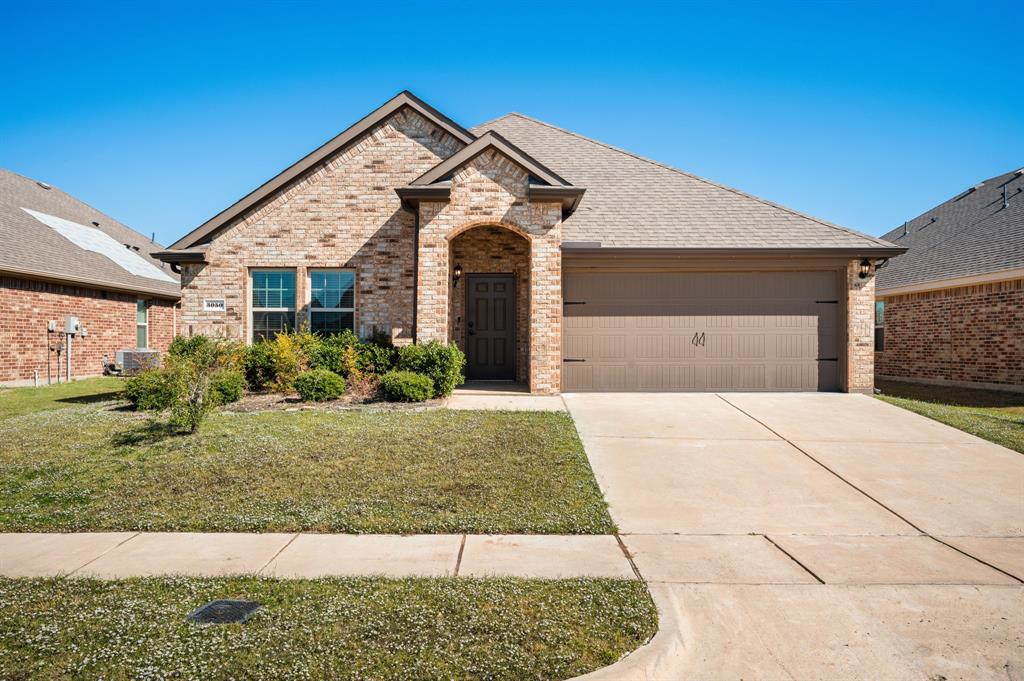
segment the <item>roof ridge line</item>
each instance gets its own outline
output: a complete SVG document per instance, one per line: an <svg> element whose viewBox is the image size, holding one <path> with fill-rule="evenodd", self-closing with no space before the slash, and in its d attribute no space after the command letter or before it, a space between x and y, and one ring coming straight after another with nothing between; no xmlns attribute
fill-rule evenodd
<svg viewBox="0 0 1024 681"><path fill-rule="evenodd" d="M865 238L881 245L890 245L888 242L861 232L834 224L820 218L797 211L793 209L731 187L723 185L708 179L601 141L518 112L510 112L502 116L476 127L482 127L511 116L516 116L547 127L633 158L682 175L715 187L781 210L795 216L811 220L822 225L847 234L851 234Z"/></svg>

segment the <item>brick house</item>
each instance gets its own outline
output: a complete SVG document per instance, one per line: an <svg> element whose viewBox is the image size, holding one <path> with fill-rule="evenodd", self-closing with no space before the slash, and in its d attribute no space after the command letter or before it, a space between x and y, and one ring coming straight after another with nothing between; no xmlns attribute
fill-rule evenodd
<svg viewBox="0 0 1024 681"><path fill-rule="evenodd" d="M64 338L63 334L47 332L50 321L63 331L67 316L75 316L87 333L71 340L72 378L102 374L103 357L113 361L118 349L144 347L165 350L176 332L180 283L170 267L150 256L162 246L51 185L0 169L0 384L13 385L46 383L49 377L56 380L59 359L53 350ZM60 356L61 379L66 371L66 355Z"/></svg>
<svg viewBox="0 0 1024 681"><path fill-rule="evenodd" d="M929 383L1024 391L1024 168L985 180L882 237L910 250L878 271L876 313L876 376Z"/></svg>
<svg viewBox="0 0 1024 681"><path fill-rule="evenodd" d="M467 354L467 378L518 381L538 393L591 390L872 390L874 264L903 250L893 244L839 227L516 113L468 130L405 91L155 256L181 269L183 330L253 339L302 324L324 333L350 327L360 334L387 333L396 344L435 339L459 344Z"/></svg>

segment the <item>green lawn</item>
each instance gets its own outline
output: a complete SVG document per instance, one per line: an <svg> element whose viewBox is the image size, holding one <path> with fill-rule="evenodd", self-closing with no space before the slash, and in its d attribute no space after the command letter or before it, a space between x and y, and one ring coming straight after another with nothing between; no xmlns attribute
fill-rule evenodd
<svg viewBox="0 0 1024 681"><path fill-rule="evenodd" d="M877 386L882 392L879 398L889 403L910 410L1024 454L1024 394L999 391L980 390L889 381L878 381Z"/></svg>
<svg viewBox="0 0 1024 681"><path fill-rule="evenodd" d="M615 530L570 416L562 413L428 410L419 412L338 412L316 411L212 414L196 435L171 435L159 420L124 410L115 403L97 403L6 418L0 422L0 531L174 530L185 531L306 531L376 533L607 533Z"/></svg>
<svg viewBox="0 0 1024 681"><path fill-rule="evenodd" d="M22 415L47 410L65 408L71 406L107 401L116 399L122 384L120 379L113 377L99 377L35 388L31 387L21 388L0 388L0 418Z"/></svg>
<svg viewBox="0 0 1024 681"><path fill-rule="evenodd" d="M150 578L119 581L76 579L0 579L0 675L4 678L62 679L67 678L95 679L179 678L184 679L564 679L605 666L647 641L657 629L656 611L644 585L638 581L585 579L551 581L507 579L430 578L412 579L358 578L282 581L263 578ZM215 598L246 598L265 605L245 624L196 626L183 620L191 610Z"/></svg>

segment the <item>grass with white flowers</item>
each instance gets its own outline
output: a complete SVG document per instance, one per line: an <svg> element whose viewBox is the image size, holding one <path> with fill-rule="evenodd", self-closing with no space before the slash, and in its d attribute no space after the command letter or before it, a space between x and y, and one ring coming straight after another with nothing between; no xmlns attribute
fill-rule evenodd
<svg viewBox="0 0 1024 681"><path fill-rule="evenodd" d="M554 580L439 578L400 579L370 578L279 580L264 578L178 578L107 581L87 579L0 579L0 677L16 679L375 679L565 679L607 665L650 639L657 627L656 611L644 585L638 581L586 579ZM245 624L199 626L186 623L184 617L197 606L217 598L253 599L265 605Z"/></svg>
<svg viewBox="0 0 1024 681"><path fill-rule="evenodd" d="M615 529L571 418L566 413L430 410L414 412L316 411L212 414L195 435L170 433L161 419L128 411L116 400L48 410L0 419L0 531L99 531L103 530L382 533L478 533L607 534Z"/></svg>

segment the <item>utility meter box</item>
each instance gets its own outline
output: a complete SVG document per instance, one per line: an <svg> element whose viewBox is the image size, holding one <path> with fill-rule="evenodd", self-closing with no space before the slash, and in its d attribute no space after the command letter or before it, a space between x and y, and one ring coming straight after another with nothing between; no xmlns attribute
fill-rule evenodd
<svg viewBox="0 0 1024 681"><path fill-rule="evenodd" d="M65 319L65 332L72 335L76 334L79 330L80 325L79 318L75 316L67 316Z"/></svg>

